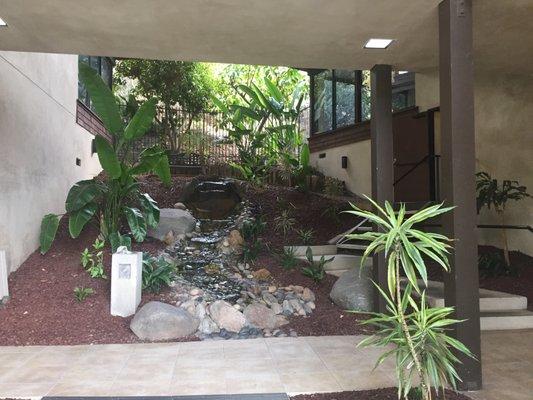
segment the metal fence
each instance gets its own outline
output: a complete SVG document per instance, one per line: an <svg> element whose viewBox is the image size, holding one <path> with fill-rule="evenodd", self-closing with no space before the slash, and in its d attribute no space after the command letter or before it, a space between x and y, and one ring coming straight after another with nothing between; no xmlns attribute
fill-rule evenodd
<svg viewBox="0 0 533 400"><path fill-rule="evenodd" d="M165 149L169 150L171 165L199 165L203 166L216 165L226 165L231 162L239 162L237 147L232 143L227 130L223 128L224 116L222 112L203 112L194 114L183 109L173 109L173 129L170 133L163 130L165 114L164 109L159 109L156 118L157 122L148 134L141 139L135 142L129 150L134 160L138 159L139 155L145 148L158 145ZM308 138L309 128L309 108L304 108L301 113L298 122L298 128L304 138ZM171 140L176 137L180 139L172 146Z"/></svg>

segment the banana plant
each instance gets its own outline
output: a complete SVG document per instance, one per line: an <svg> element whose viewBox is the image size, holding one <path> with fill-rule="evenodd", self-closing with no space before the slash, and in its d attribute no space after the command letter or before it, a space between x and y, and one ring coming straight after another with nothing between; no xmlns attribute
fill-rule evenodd
<svg viewBox="0 0 533 400"><path fill-rule="evenodd" d="M79 77L89 93L95 111L112 137L111 143L101 136L95 136L95 145L98 158L105 174L102 178L78 181L70 190L65 201L65 214L68 215L70 237L77 238L88 223L93 220L99 225L101 237L110 241L113 250L122 245L131 246L131 236L121 234L122 225L126 221L131 235L136 242L143 242L149 227L155 227L159 222L159 209L156 202L146 193L141 193L136 177L141 174L154 173L166 184L170 184L170 170L166 152L156 146L145 149L140 155L138 163L129 163L129 153L133 143L144 136L150 128L155 117L157 100L153 98L143 103L127 124L122 119L116 99L112 92L97 73L87 64L79 63ZM45 254L50 248L58 230L60 215L47 214L41 222L40 253Z"/></svg>

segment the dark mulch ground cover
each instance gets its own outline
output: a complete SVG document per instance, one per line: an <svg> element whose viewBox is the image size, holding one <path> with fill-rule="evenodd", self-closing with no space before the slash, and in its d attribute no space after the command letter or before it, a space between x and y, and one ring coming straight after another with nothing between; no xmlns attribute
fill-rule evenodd
<svg viewBox="0 0 533 400"><path fill-rule="evenodd" d="M330 393L302 394L304 395L291 396L292 400L398 400L397 388L383 388L379 389L358 391L350 391ZM445 398L447 400L470 400L470 398L462 394L447 390ZM437 397L432 397L436 400L441 400L445 397L439 396Z"/></svg>

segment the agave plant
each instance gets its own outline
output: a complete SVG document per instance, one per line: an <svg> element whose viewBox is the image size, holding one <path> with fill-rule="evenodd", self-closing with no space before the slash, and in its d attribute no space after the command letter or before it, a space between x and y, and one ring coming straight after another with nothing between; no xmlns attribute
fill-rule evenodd
<svg viewBox="0 0 533 400"><path fill-rule="evenodd" d="M69 217L69 231L72 238L78 237L88 222L94 220L98 223L102 239L109 239L113 248L131 244L131 237L121 234L123 220L127 222L130 233L137 242L144 241L148 227L156 227L159 221L159 209L155 201L147 194L140 193L136 176L146 173L156 173L165 184L170 184L170 171L167 157L164 151L156 147L147 148L141 153L139 162L133 163L129 162L129 151L133 142L144 136L152 124L156 111L157 99L150 99L141 105L127 125L123 122L115 96L101 78L91 67L84 63L79 63L79 77L89 93L95 110L113 139L110 143L101 136L96 136L95 143L98 157L105 174L104 179L94 179L77 182L69 191L65 205L66 213ZM48 214L42 220L40 242L42 255L48 251L55 237L59 223L59 215Z"/></svg>
<svg viewBox="0 0 533 400"><path fill-rule="evenodd" d="M353 210L347 211L360 217L367 218L380 228L377 231L346 235L350 239L369 241L360 263L363 268L366 258L383 251L387 261L387 289L377 288L386 300L388 313L371 313L372 318L363 323L375 325L380 330L380 335L371 337L362 341L359 346L377 345L381 346L394 345L393 349L386 352L377 360L376 367L389 357L394 356L398 380L399 396L407 397L412 387L413 374L419 375L420 383L420 390L425 400L431 399L433 388L443 390L449 384L454 388L459 377L454 366L458 361L454 351L472 356L468 349L460 342L446 335L446 329L461 321L448 317L454 312L452 307L428 307L419 279L427 286L427 271L425 259L433 260L445 270L449 270L448 254L451 240L445 236L437 233L426 232L416 229L416 224L450 211L453 207L445 207L441 204L430 206L419 211L407 218L405 206L403 203L397 213L387 201L384 208L368 198L377 212L365 211L351 204ZM406 277L404 290L402 294L402 274Z"/></svg>

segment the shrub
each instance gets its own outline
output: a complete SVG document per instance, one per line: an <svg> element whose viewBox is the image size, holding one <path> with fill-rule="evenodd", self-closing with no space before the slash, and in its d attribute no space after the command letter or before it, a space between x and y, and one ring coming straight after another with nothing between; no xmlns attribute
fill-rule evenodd
<svg viewBox="0 0 533 400"><path fill-rule="evenodd" d="M494 252L479 254L478 259L478 266L479 272L481 277L494 277L512 275L517 275L517 271L507 264L504 257L503 253L499 251Z"/></svg>
<svg viewBox="0 0 533 400"><path fill-rule="evenodd" d="M292 230L296 222L294 218L291 217L289 211L287 210L283 210L281 214L273 220L275 225L274 228L276 232L282 232L284 237L286 237L288 233Z"/></svg>
<svg viewBox="0 0 533 400"><path fill-rule="evenodd" d="M89 296L95 292L92 288L86 288L82 286L83 287L75 287L73 293L74 291L74 296L77 301L79 302L83 302Z"/></svg>
<svg viewBox="0 0 533 400"><path fill-rule="evenodd" d="M310 245L314 238L314 230L312 229L301 229L296 231L300 239L304 245Z"/></svg>
<svg viewBox="0 0 533 400"><path fill-rule="evenodd" d="M142 285L143 290L147 290L154 293L159 293L164 286L169 286L177 273L177 265L162 256L156 258L146 254L143 258Z"/></svg>
<svg viewBox="0 0 533 400"><path fill-rule="evenodd" d="M92 246L92 251L87 248L81 253L81 263L83 267L89 274L93 278L98 278L107 279L104 268L103 259L103 249L106 242L96 239Z"/></svg>
<svg viewBox="0 0 533 400"><path fill-rule="evenodd" d="M280 254L279 259L280 257L280 262L283 268L287 270L291 270L295 268L298 264L298 260L295 254L295 249L292 247L284 247L283 251Z"/></svg>
<svg viewBox="0 0 533 400"><path fill-rule="evenodd" d="M344 182L338 179L331 177L326 176L324 179L324 193L328 195L335 196L340 196L344 194Z"/></svg>
<svg viewBox="0 0 533 400"><path fill-rule="evenodd" d="M311 247L307 247L306 255L308 266L302 268L302 273L306 276L310 277L312 279L318 284L324 278L325 274L325 265L330 262L333 261L334 257L328 258L330 259L325 259L325 256L323 254L318 261L314 260L313 253Z"/></svg>
<svg viewBox="0 0 533 400"><path fill-rule="evenodd" d="M260 252L262 248L262 242L259 240L253 240L255 241L248 242L244 244L243 249L243 258L244 262L253 264L259 255Z"/></svg>
<svg viewBox="0 0 533 400"><path fill-rule="evenodd" d="M380 227L379 231L347 235L347 238L368 241L368 245L361 260L361 268L368 256L384 251L387 260L388 278L387 288L377 287L387 304L387 313L371 313L372 318L363 323L376 326L380 334L372 336L360 342L358 346L393 346L392 350L388 349L376 362L376 367L389 357L395 358L399 392L399 397L407 397L412 388L414 375L418 375L423 399L430 400L432 387L437 391L444 391L446 386L450 385L455 389L458 376L454 366L459 362L457 355L462 354L472 357L471 353L462 343L446 334L451 327L460 321L450 318L454 308L448 307L427 307L425 292L421 291L417 280L419 276L427 286L427 272L424 257L430 258L448 272L449 268L447 256L451 247L448 238L440 234L420 231L414 228L415 224L448 212L452 208L443 208L442 204L430 206L419 211L406 219L406 209L403 203L397 213L387 201L384 209L369 198L377 213L363 210L354 206L350 213L369 220ZM407 277L405 289L402 296L400 278L401 274ZM419 302L412 294L413 290L418 294Z"/></svg>
<svg viewBox="0 0 533 400"><path fill-rule="evenodd" d="M242 226L240 231L242 236L244 240L249 241L256 241L259 236L264 232L267 223L264 220L262 216L261 216L252 220L248 220L244 222Z"/></svg>
<svg viewBox="0 0 533 400"><path fill-rule="evenodd" d="M94 138L97 155L105 174L102 179L84 180L76 183L69 191L65 204L66 212L69 216L69 234L76 239L88 222L94 220L99 224L101 236L117 244L117 239L122 238L122 245L132 242L120 235L122 221L127 221L131 235L138 242L142 242L146 235L148 227L156 227L159 221L159 209L155 201L147 194L141 194L136 178L139 174L156 173L165 184L170 184L170 170L165 152L157 147L146 148L140 155L140 161L134 164L129 162L132 144L146 134L151 125L156 113L156 99L150 99L140 106L136 113L125 127L116 99L111 91L96 72L86 64L80 62L79 75L91 98L96 112L109 132L113 135L113 140L109 142L101 136ZM48 251L56 235L59 223L59 215L49 214L43 218L41 225L40 246L42 255Z"/></svg>

